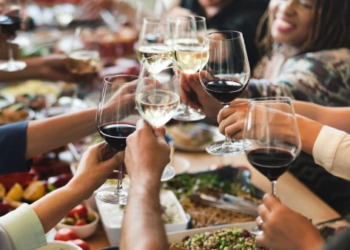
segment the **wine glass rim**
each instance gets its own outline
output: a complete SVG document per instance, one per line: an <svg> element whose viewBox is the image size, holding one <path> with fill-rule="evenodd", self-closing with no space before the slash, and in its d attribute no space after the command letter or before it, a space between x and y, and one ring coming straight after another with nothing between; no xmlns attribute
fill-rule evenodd
<svg viewBox="0 0 350 250"><path fill-rule="evenodd" d="M161 18L156 16L157 17L147 17L143 18L143 20L149 23L153 23L158 24L156 23L161 23L162 18L161 20Z"/></svg>
<svg viewBox="0 0 350 250"><path fill-rule="evenodd" d="M103 80L105 84L116 84L110 80L110 78L117 79L115 78L120 78L131 77L136 78L133 80L138 80L139 77L135 75L129 74L117 74L113 75L109 75L103 78L105 79ZM123 84L127 84L129 83L125 83Z"/></svg>
<svg viewBox="0 0 350 250"><path fill-rule="evenodd" d="M290 97L259 97L261 98L257 98L251 99L249 101L250 103L261 102L290 102L292 101Z"/></svg>
<svg viewBox="0 0 350 250"><path fill-rule="evenodd" d="M176 17L176 21L181 20L179 21L184 20L193 20L193 18L195 22L205 22L206 20L206 18L201 16L189 15L182 15L184 16L180 16Z"/></svg>
<svg viewBox="0 0 350 250"><path fill-rule="evenodd" d="M223 30L221 31L216 31L210 32L205 35L205 39L207 40L218 41L224 41L240 39L244 36L243 35L241 32L233 30ZM220 39L216 38L214 39L208 37L214 34L224 34L222 33L226 34L231 33L231 34L235 34L237 35L236 37Z"/></svg>

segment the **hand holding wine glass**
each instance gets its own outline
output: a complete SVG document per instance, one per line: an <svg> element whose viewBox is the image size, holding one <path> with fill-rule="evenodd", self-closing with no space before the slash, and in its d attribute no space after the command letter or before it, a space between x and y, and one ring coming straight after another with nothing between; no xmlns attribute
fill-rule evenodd
<svg viewBox="0 0 350 250"><path fill-rule="evenodd" d="M203 65L207 62L208 52L208 46L203 44L203 38L207 30L206 25L206 20L204 17L189 15L191 16L185 16L177 17L176 20L174 40L174 59L180 71L185 74L194 74L198 72ZM174 119L182 121L197 121L205 118L205 114L199 109L195 109L191 108L187 100L189 98L183 97L178 113L174 118ZM191 94L189 91L185 94Z"/></svg>
<svg viewBox="0 0 350 250"><path fill-rule="evenodd" d="M156 74L147 66L152 58L147 58L143 61L136 92L136 102L137 108L141 116L153 126L153 127L158 128L164 125L176 114L180 101L179 94L178 75L175 74L173 67L164 68ZM175 174L173 167L167 166L163 174L162 181L172 178Z"/></svg>
<svg viewBox="0 0 350 250"><path fill-rule="evenodd" d="M250 77L250 69L242 33L234 31L219 31L207 34L204 39L204 46L209 47L209 58L207 61L208 54L205 50L202 54L202 58L207 62L200 71L199 76L200 80L205 91L220 103L226 107L233 101L243 92L247 85ZM243 146L242 142L233 142L228 138L226 136L226 140L213 143L206 148L207 152L214 155L223 156L238 155L243 153Z"/></svg>
<svg viewBox="0 0 350 250"><path fill-rule="evenodd" d="M276 189L277 179L288 170L293 162L299 155L301 148L301 142L291 99L288 97L274 97L272 98L262 98L254 99L249 102L244 131L243 136L245 141L251 144L251 148L245 148L245 153L248 160L252 165L256 169L270 180L272 185L272 194L276 196ZM283 129L290 132L286 133L281 130L276 130L275 116L284 111L289 118ZM258 235L262 234L259 228L255 227L252 232Z"/></svg>
<svg viewBox="0 0 350 250"><path fill-rule="evenodd" d="M96 124L101 135L109 145L118 151L124 151L126 147L126 140L129 135L133 133L136 129L135 125L139 117L137 110L135 110L134 100L135 94L135 82L138 78L137 76L127 75L117 75L113 76L109 76L105 78L96 117ZM109 188L102 190L97 193L97 197L102 201L113 204L126 204L127 200L127 191L122 186L122 170L123 166L122 163L119 167L118 184L117 189Z"/></svg>
<svg viewBox="0 0 350 250"><path fill-rule="evenodd" d="M149 180L156 184L160 179L165 166L169 163L170 150L168 145L165 140L165 127L160 127L155 130L144 120L138 120L135 133L128 137L127 141L128 145L126 149L126 156L125 161L128 173L131 179L144 180Z"/></svg>

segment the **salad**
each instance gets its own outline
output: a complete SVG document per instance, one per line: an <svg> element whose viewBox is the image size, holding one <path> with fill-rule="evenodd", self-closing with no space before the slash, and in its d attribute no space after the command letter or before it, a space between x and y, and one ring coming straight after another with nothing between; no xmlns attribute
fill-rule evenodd
<svg viewBox="0 0 350 250"><path fill-rule="evenodd" d="M259 245L255 240L255 236L250 234L249 232L243 229L234 227L235 228L231 228L221 229L214 232L208 232L197 234L191 237L185 237L181 244L172 243L170 246L170 250L237 250L267 250L268 248Z"/></svg>

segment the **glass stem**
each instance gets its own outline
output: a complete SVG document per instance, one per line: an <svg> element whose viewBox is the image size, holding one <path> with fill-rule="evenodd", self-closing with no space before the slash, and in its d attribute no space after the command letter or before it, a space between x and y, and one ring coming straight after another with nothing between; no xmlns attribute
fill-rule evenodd
<svg viewBox="0 0 350 250"><path fill-rule="evenodd" d="M118 191L123 189L122 184L122 174L123 164L121 164L119 165L118 174L118 182L117 187L115 191L115 195L118 195Z"/></svg>
<svg viewBox="0 0 350 250"><path fill-rule="evenodd" d="M275 196L277 196L276 185L277 185L277 181L273 181L271 182L272 186L272 194Z"/></svg>
<svg viewBox="0 0 350 250"><path fill-rule="evenodd" d="M184 115L189 116L189 106L187 102L185 105Z"/></svg>
<svg viewBox="0 0 350 250"><path fill-rule="evenodd" d="M14 63L14 58L13 53L12 42L10 41L8 41L9 49L9 57L8 64L12 66Z"/></svg>

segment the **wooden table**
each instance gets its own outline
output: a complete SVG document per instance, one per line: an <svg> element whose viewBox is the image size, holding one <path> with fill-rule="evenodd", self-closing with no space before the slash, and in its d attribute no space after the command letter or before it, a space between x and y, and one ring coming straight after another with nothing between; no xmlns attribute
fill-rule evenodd
<svg viewBox="0 0 350 250"><path fill-rule="evenodd" d="M332 209L294 177L290 173L286 173L278 180L277 189L278 196L285 205L309 218L313 219L316 222L339 217L339 214ZM189 171L190 172L195 172L209 170L212 165L217 164L227 165L230 164L234 166L245 166L249 168L252 174L251 181L257 187L266 192L270 192L271 188L270 183L266 177L265 177L252 167L247 161L244 155L232 157L218 157L209 155L205 153L197 153L175 152L175 155L183 157L189 160L191 165ZM95 250L109 246L109 243L104 232L102 225L99 226L98 232L86 241L91 245L91 250Z"/></svg>

